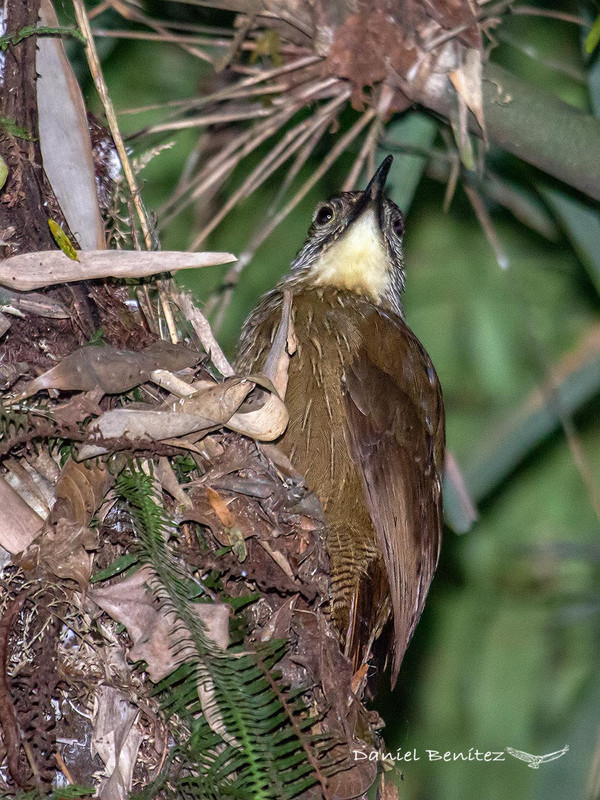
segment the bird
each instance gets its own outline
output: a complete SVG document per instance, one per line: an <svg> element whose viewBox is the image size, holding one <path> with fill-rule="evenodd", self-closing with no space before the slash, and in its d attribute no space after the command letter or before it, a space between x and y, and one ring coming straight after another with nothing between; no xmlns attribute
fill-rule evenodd
<svg viewBox="0 0 600 800"><path fill-rule="evenodd" d="M527 766L533 769L539 769L540 765L551 761L556 760L566 754L569 750L569 745L565 745L565 747L560 750L544 755L534 755L510 747L506 747L506 751L515 758L527 762Z"/></svg>
<svg viewBox="0 0 600 800"><path fill-rule="evenodd" d="M444 405L440 383L428 353L405 321L402 300L405 282L403 246L404 218L396 204L383 193L393 156L385 157L364 191L343 192L317 206L305 241L286 276L262 298L243 326L235 366L248 375L263 365L281 318L284 295L291 296L291 317L297 348L290 360L286 402L290 421L278 445L320 500L326 520L325 541L330 567L330 611L344 654L351 660L356 674L391 667L391 686L395 686L404 654L419 619L439 557L443 523L442 480L445 443Z"/></svg>

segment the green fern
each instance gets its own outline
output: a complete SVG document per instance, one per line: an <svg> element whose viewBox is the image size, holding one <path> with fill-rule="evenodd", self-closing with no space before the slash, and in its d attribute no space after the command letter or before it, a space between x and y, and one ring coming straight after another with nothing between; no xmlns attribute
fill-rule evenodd
<svg viewBox="0 0 600 800"><path fill-rule="evenodd" d="M182 798L237 798L245 800L288 800L321 780L313 738L306 729L313 723L294 699L285 696L271 670L284 651L284 642L262 645L253 652L242 646L230 647L227 652L220 651L206 636L204 627L193 612L192 598L197 595L197 587L166 544L175 524L155 496L153 478L136 465L130 465L117 479L115 490L128 504L138 533L141 561L150 564L157 576L151 587L157 598L181 620L182 646L192 642L195 653L194 663L186 663L158 686L166 713L181 720L184 730L161 777L145 790L140 797L149 798L158 794ZM227 733L222 736L211 728L202 712L196 688L198 679L210 681L219 719Z"/></svg>

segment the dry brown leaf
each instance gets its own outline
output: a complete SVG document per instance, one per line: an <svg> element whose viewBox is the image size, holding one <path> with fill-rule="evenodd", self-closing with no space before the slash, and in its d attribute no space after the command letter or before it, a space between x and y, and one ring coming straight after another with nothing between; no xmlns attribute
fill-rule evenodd
<svg viewBox="0 0 600 800"><path fill-rule="evenodd" d="M142 735L134 724L139 711L119 689L111 686L100 685L95 698L94 725L92 739L90 744L92 757L98 753L104 764L107 777L101 784L97 795L100 800L126 800L129 796L134 768Z"/></svg>
<svg viewBox="0 0 600 800"><path fill-rule="evenodd" d="M260 441L270 442L278 438L285 430L289 421L289 415L286 407L270 380L260 376L249 376L249 380L257 384L256 392L248 397L239 411L232 415L225 425L232 430Z"/></svg>
<svg viewBox="0 0 600 800"><path fill-rule="evenodd" d="M235 520L222 497L217 491L212 488L207 486L206 489L207 497L211 506L222 524L227 528L232 528L235 524Z"/></svg>
<svg viewBox="0 0 600 800"><path fill-rule="evenodd" d="M195 415L174 413L170 411L151 411L123 408L108 411L90 426L89 433L97 435L102 440L119 440L121 447L138 444L177 438L193 432L207 431L219 426L220 422ZM80 461L109 452L110 448L102 444L84 444L78 451L77 460Z"/></svg>
<svg viewBox="0 0 600 800"><path fill-rule="evenodd" d="M348 743L351 754L355 751L367 754L365 759L348 760L348 768L337 771L327 782L327 789L328 797L334 797L338 800L350 800L361 797L365 794L375 781L378 769L378 762L368 756L374 749L361 740L356 739ZM348 745L344 744L333 748L328 755L333 758L337 755L346 756Z"/></svg>
<svg viewBox="0 0 600 800"><path fill-rule="evenodd" d="M23 314L27 313L47 318L56 319L66 319L70 318L70 313L61 303L54 299L40 293L30 292L23 292L13 291L3 287L0 291L0 304L7 313L12 313L19 312Z"/></svg>
<svg viewBox="0 0 600 800"><path fill-rule="evenodd" d="M154 370L166 367L176 370L194 366L200 355L181 345L175 345L159 340L143 350L138 352L97 345L83 347L66 356L54 367L27 384L21 393L7 402L18 402L31 396L42 390L51 388L66 391L90 391L100 388L104 394L118 394L126 392L138 385L147 381Z"/></svg>
<svg viewBox="0 0 600 800"><path fill-rule="evenodd" d="M191 387L187 384L179 389L173 386L171 390L182 395L181 401L173 410L185 410L193 408L198 412L201 408L203 413L208 409L211 415L219 415L226 426L230 429L261 441L272 441L280 436L287 426L289 418L285 405L278 395L274 386L268 378L261 376L231 377L221 383L206 387L206 382L202 381L202 387L194 393L195 384ZM258 389L252 397L245 399L257 385L266 391ZM241 403L245 400L244 405L240 408Z"/></svg>
<svg viewBox="0 0 600 800"><path fill-rule="evenodd" d="M285 288L283 292L282 319L279 324L268 355L261 373L271 381L281 399L285 399L287 389L289 362L297 347L297 342L291 317L292 299L292 292Z"/></svg>
<svg viewBox="0 0 600 800"><path fill-rule="evenodd" d="M53 406L52 414L55 420L68 425L82 422L87 418L93 416L99 416L104 412L98 402L103 397L103 391L99 388L90 392L75 395L66 402L58 405Z"/></svg>
<svg viewBox="0 0 600 800"><path fill-rule="evenodd" d="M174 471L168 459L164 457L160 457L155 467L155 473L156 477L160 483L163 490L167 492L182 506L187 507L191 507L192 503L177 479Z"/></svg>
<svg viewBox="0 0 600 800"><path fill-rule="evenodd" d="M55 489L56 501L50 516L50 523L63 519L78 523L82 526L87 526L102 503L113 482L113 478L103 464L96 464L84 465L69 459L64 466Z"/></svg>
<svg viewBox="0 0 600 800"><path fill-rule="evenodd" d="M463 64L456 70L448 74L459 96L476 118L486 141L487 137L483 107L482 80L482 56L479 50L472 48L463 50Z"/></svg>
<svg viewBox="0 0 600 800"><path fill-rule="evenodd" d="M9 319L5 314L0 311L0 338L10 329L11 323Z"/></svg>
<svg viewBox="0 0 600 800"><path fill-rule="evenodd" d="M57 284L111 277L120 278L137 278L167 272L175 272L181 269L192 269L228 263L236 260L235 256L229 253L207 252L161 251L153 252L143 251L107 250L85 251L79 252L79 261L73 261L60 250L25 253L13 256L0 263L0 285L23 291L27 291Z"/></svg>
<svg viewBox="0 0 600 800"><path fill-rule="evenodd" d="M221 383L212 385L209 389L189 395L178 402L171 404L172 411L141 410L125 408L109 410L90 426L89 433L100 437L104 440L120 440L121 446L145 441L149 442L169 440L199 431L206 431L224 425L253 436L258 412L233 414L255 385L254 379L230 378ZM104 443L90 444L81 446L77 459L82 460L109 452ZM274 427L271 421L263 416L257 438L283 431L280 426ZM280 399L270 396L277 400L279 411L276 419L281 419L281 407L287 424L287 412ZM180 381L186 394L194 389ZM244 426L234 424L237 419L242 419ZM170 380L171 391L176 389L175 383ZM268 398L263 407L269 409ZM246 418L250 419L250 423L246 425Z"/></svg>
<svg viewBox="0 0 600 800"><path fill-rule="evenodd" d="M227 546L231 546L233 552L240 562L244 562L247 557L247 549L245 544L244 535L227 505L219 493L211 487L206 487L206 493L209 504L225 529L225 537L223 537L223 543Z"/></svg>
<svg viewBox="0 0 600 800"><path fill-rule="evenodd" d="M214 685L210 677L200 675L196 684L198 694L204 715L211 729L220 735L229 745L240 748L243 747L235 737L228 733L216 700Z"/></svg>
<svg viewBox="0 0 600 800"><path fill-rule="evenodd" d="M28 547L44 525L44 521L20 496L4 479L0 477L0 546L12 554L16 554Z"/></svg>
<svg viewBox="0 0 600 800"><path fill-rule="evenodd" d="M60 37L39 37L37 41L36 68L38 75L36 83L40 142L44 169L70 229L84 251L105 248L104 228L98 204L95 170L86 110L80 88L65 51L64 43ZM50 27L58 27L59 23L50 0L42 0L39 15L41 24Z"/></svg>
<svg viewBox="0 0 600 800"><path fill-rule="evenodd" d="M125 626L134 644L128 655L132 661L144 661L148 664L147 671L152 681L157 682L176 669L180 664L189 659L194 651L191 644L186 644L183 626L172 611L160 607L149 587L155 573L147 566L130 576L105 588L93 588L88 593L88 597L113 618ZM225 650L229 642L229 605L221 603L195 603L191 607L198 618L204 624L206 637L219 649Z"/></svg>
<svg viewBox="0 0 600 800"><path fill-rule="evenodd" d="M25 458L17 459L10 457L3 460L3 465L7 470L4 478L36 513L43 519L47 519L54 499L54 487L33 469Z"/></svg>
<svg viewBox="0 0 600 800"><path fill-rule="evenodd" d="M246 378L230 377L219 383L215 383L198 391L194 391L194 387L188 387L193 391L188 396L182 397L173 410L184 413L201 415L211 419L220 420L224 422L228 421L239 408L242 403L255 386L254 382Z"/></svg>
<svg viewBox="0 0 600 800"><path fill-rule="evenodd" d="M19 557L20 564L27 569L37 568L45 572L49 572L57 577L76 581L82 590L86 588L92 571L93 552L98 546L98 534L81 524L60 518L56 523L45 527L43 531Z"/></svg>

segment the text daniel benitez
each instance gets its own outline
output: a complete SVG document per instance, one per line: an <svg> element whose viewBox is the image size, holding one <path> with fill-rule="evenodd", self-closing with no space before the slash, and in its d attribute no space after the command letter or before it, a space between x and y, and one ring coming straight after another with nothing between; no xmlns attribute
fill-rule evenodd
<svg viewBox="0 0 600 800"><path fill-rule="evenodd" d="M475 748L471 748L467 751L460 751L456 752L450 751L443 752L431 749L424 749L424 759L432 762L437 761L449 762L460 761L499 762L506 762L506 753L502 751L481 751ZM373 750L369 752L358 750L353 750L353 756L355 761L367 760L372 761L416 762L422 760L416 748L406 751L386 752Z"/></svg>

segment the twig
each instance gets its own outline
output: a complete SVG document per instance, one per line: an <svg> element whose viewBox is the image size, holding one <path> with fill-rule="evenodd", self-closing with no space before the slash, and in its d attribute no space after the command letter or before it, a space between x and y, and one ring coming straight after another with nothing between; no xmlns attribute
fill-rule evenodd
<svg viewBox="0 0 600 800"><path fill-rule="evenodd" d="M507 269L510 265L510 261L500 241L496 232L487 208L482 198L477 190L466 182L463 182L464 189L487 239L494 252L497 262L502 269Z"/></svg>
<svg viewBox="0 0 600 800"><path fill-rule="evenodd" d="M515 0L501 0L496 5L490 8L485 8L473 16L473 19L454 28L448 31L443 32L426 44L423 48L425 52L430 52L447 41L454 38L470 27L476 22L502 12L512 4Z"/></svg>
<svg viewBox="0 0 600 800"><path fill-rule="evenodd" d="M244 181L240 187L231 195L219 211L194 239L190 247L191 250L195 250L242 198L246 197L253 192L286 160L311 136L315 125L314 119L303 122L287 133L270 154L266 156ZM346 101L349 96L350 90L344 90L340 97L336 98L323 109L325 115L329 114ZM289 144L288 149L281 154L281 150ZM292 143L288 144L291 138Z"/></svg>
<svg viewBox="0 0 600 800"><path fill-rule="evenodd" d="M192 117L181 120L174 120L169 122L159 123L144 129L144 133L152 134L180 130L197 127L206 127L212 125L243 121L273 116L275 110L272 108L257 107L243 111L229 111L217 112L196 117Z"/></svg>
<svg viewBox="0 0 600 800"><path fill-rule="evenodd" d="M161 220L160 228L164 227L172 219L190 202L200 196L219 180L224 180L241 160L269 138L299 110L300 106L294 106L259 124L254 129L245 131L218 154L185 188L181 188L178 196L174 195L166 201L158 213ZM185 195L191 192L190 197L186 199ZM169 214L164 213L171 208Z"/></svg>
<svg viewBox="0 0 600 800"><path fill-rule="evenodd" d="M24 789L27 785L27 781L20 768L19 759L21 740L16 711L12 701L7 671L8 667L8 643L13 624L21 611L26 600L26 594L19 594L8 606L0 622L0 724L2 728L8 769L11 776L18 785Z"/></svg>
<svg viewBox="0 0 600 800"><path fill-rule="evenodd" d="M57 749L54 753L55 760L57 761L59 768L67 780L67 782L71 785L75 783L71 774L60 752Z"/></svg>
<svg viewBox="0 0 600 800"><path fill-rule="evenodd" d="M350 191L356 186L368 155L374 151L378 136L383 126L383 121L386 116L391 104L393 97L393 92L387 87L383 85L377 109L377 116L372 125L366 137L362 147L347 178L342 187L342 191Z"/></svg>
<svg viewBox="0 0 600 800"><path fill-rule="evenodd" d="M192 301L189 295L184 292L177 290L174 285L170 289L170 295L173 300L179 307L182 312L192 325L199 339L214 365L224 377L229 377L235 374L225 355L213 335L209 324L204 316Z"/></svg>
<svg viewBox="0 0 600 800"><path fill-rule="evenodd" d="M100 63L83 0L73 0L77 22L86 40L85 51L88 63L95 85L104 107L109 127L129 188L142 231L147 251L152 249L152 238L147 218L141 200L135 178L121 134L112 102L109 96L107 88L102 72Z"/></svg>
<svg viewBox="0 0 600 800"><path fill-rule="evenodd" d="M145 24L156 32L165 36L169 35L168 29L152 18L128 4L124 4L118 0L111 0L111 6L126 19L131 20ZM193 56L213 65L215 60L202 50L196 46L181 44L181 48Z"/></svg>
<svg viewBox="0 0 600 800"><path fill-rule="evenodd" d="M547 9L539 8L532 6L515 6L511 9L511 13L515 15L526 15L550 18L574 24L583 27L590 27L590 22L584 18L564 12Z"/></svg>

